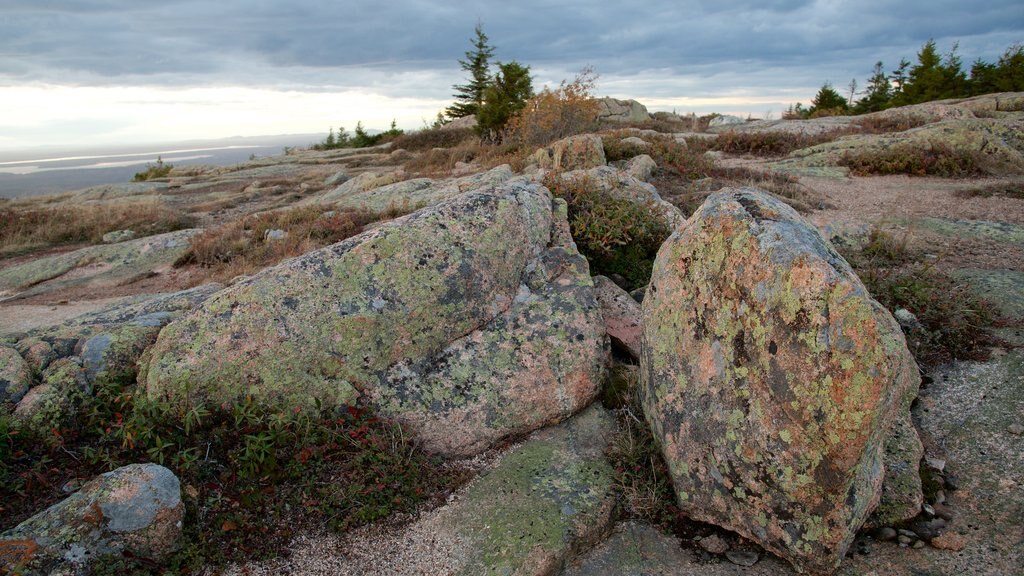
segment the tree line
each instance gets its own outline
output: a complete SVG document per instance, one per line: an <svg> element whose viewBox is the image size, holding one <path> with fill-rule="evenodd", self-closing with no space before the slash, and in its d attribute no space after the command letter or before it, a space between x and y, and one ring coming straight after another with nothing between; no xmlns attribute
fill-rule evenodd
<svg viewBox="0 0 1024 576"><path fill-rule="evenodd" d="M917 62L913 64L904 57L893 72L887 73L882 61L876 63L863 91L858 91L856 78L851 81L844 96L828 82L822 86L808 108L798 103L787 110L785 117L800 118L852 114L863 114L895 107L944 99L959 98L1001 92L1024 91L1024 46L1017 44L1011 45L995 63L985 62L979 58L965 72L956 42L945 56L940 55L934 40L928 40L917 54Z"/></svg>

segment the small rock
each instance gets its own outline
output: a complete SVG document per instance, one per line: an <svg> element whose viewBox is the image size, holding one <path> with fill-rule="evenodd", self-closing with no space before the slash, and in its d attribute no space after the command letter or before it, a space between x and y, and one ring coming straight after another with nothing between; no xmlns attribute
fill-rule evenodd
<svg viewBox="0 0 1024 576"><path fill-rule="evenodd" d="M935 495L934 503L940 505L945 503L946 499L944 491L938 490Z"/></svg>
<svg viewBox="0 0 1024 576"><path fill-rule="evenodd" d="M947 475L943 479L945 488L951 491L955 491L959 489L959 482L951 475Z"/></svg>
<svg viewBox="0 0 1024 576"><path fill-rule="evenodd" d="M936 516L934 508L930 504L925 503L922 507L923 512L927 518L933 518Z"/></svg>
<svg viewBox="0 0 1024 576"><path fill-rule="evenodd" d="M960 551L966 547L967 541L965 537L955 532L946 532L932 539L930 543L933 547L941 550Z"/></svg>
<svg viewBox="0 0 1024 576"><path fill-rule="evenodd" d="M898 534L894 528L890 527L882 527L876 532L875 536L877 540L882 541L890 541L896 538Z"/></svg>
<svg viewBox="0 0 1024 576"><path fill-rule="evenodd" d="M630 296L638 303L642 303L645 297L647 288L645 287L638 288L630 292Z"/></svg>
<svg viewBox="0 0 1024 576"><path fill-rule="evenodd" d="M1024 427L1020 424L1013 424L1008 427L1008 432L1014 435L1024 435Z"/></svg>
<svg viewBox="0 0 1024 576"><path fill-rule="evenodd" d="M941 518L947 521L951 521L953 519L953 515L952 511L948 505L936 503L933 507L936 517Z"/></svg>
<svg viewBox="0 0 1024 576"><path fill-rule="evenodd" d="M914 314L908 310L901 308L895 311L893 315L905 332L913 332L921 330L923 328L920 322Z"/></svg>
<svg viewBox="0 0 1024 576"><path fill-rule="evenodd" d="M758 553L753 551L739 549L741 550L730 550L725 553L728 560L734 564L746 567L754 566L759 560L760 558Z"/></svg>
<svg viewBox="0 0 1024 576"><path fill-rule="evenodd" d="M896 538L901 545L909 545L917 539L901 534Z"/></svg>
<svg viewBox="0 0 1024 576"><path fill-rule="evenodd" d="M906 529L898 529L898 535L908 537L912 539L917 539L917 535L914 531Z"/></svg>
<svg viewBox="0 0 1024 576"><path fill-rule="evenodd" d="M920 549L925 547L925 542L921 540L917 540L911 547L914 549Z"/></svg>
<svg viewBox="0 0 1024 576"><path fill-rule="evenodd" d="M926 460L927 465L938 472L943 472L945 467L946 463L944 459L932 458L928 457Z"/></svg>
<svg viewBox="0 0 1024 576"><path fill-rule="evenodd" d="M871 551L870 546L867 540L863 539L859 539L855 542L855 546L858 554L863 555L869 555Z"/></svg>
<svg viewBox="0 0 1024 576"><path fill-rule="evenodd" d="M726 553L729 549L728 544L721 538L717 535L712 535L704 538L699 541L699 545L708 552L714 554L721 554Z"/></svg>
<svg viewBox="0 0 1024 576"><path fill-rule="evenodd" d="M106 233L102 237L102 242L108 244L123 242L134 239L136 237L136 233L131 230L119 230Z"/></svg>
<svg viewBox="0 0 1024 576"><path fill-rule="evenodd" d="M929 520L916 522L913 526L913 532L922 539L929 541L939 535L946 526L947 521L941 518L936 518Z"/></svg>
<svg viewBox="0 0 1024 576"><path fill-rule="evenodd" d="M264 239L268 241L273 241L282 240L286 238L287 234L284 230L280 229L268 229L264 235Z"/></svg>

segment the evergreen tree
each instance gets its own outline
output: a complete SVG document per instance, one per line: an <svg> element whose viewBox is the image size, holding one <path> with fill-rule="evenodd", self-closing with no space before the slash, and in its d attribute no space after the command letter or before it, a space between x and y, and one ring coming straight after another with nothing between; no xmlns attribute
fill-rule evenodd
<svg viewBox="0 0 1024 576"><path fill-rule="evenodd" d="M880 61L875 64L872 75L868 80L867 89L864 97L857 102L853 109L855 113L860 114L879 111L885 109L888 105L893 94L893 90L889 80L884 71L884 64Z"/></svg>
<svg viewBox="0 0 1024 576"><path fill-rule="evenodd" d="M820 116L841 114L847 110L847 100L833 88L830 82L825 82L812 101L812 105L809 111L811 116Z"/></svg>
<svg viewBox="0 0 1024 576"><path fill-rule="evenodd" d="M908 70L911 64L906 58L902 58L897 68L890 77L891 82L895 85L893 89L893 98L897 103L897 105L901 105L901 101L903 97L904 90L908 81Z"/></svg>
<svg viewBox="0 0 1024 576"><path fill-rule="evenodd" d="M459 60L461 68L470 74L468 84L454 85L456 102L446 110L446 115L452 119L477 114L484 99L484 93L491 81L491 76L489 68L489 60L495 49L488 44L488 38L482 30L482 25L478 23L475 29L475 39L471 40L473 44L473 49L465 53L466 60Z"/></svg>
<svg viewBox="0 0 1024 576"><path fill-rule="evenodd" d="M533 97L532 79L529 74L529 66L523 66L515 61L506 64L498 63L499 70L493 82L485 89L483 103L479 110L478 117L478 130L485 136L495 139L500 138L501 131L512 117L523 109L529 99Z"/></svg>
<svg viewBox="0 0 1024 576"><path fill-rule="evenodd" d="M944 61L938 54L934 40L929 40L918 54L918 63L910 69L909 76L898 103L902 105L926 102L940 99L964 96L966 92L966 78L961 68L961 59L956 55L957 45L954 45Z"/></svg>
<svg viewBox="0 0 1024 576"><path fill-rule="evenodd" d="M997 73L996 88L1000 91L1024 91L1024 47L1020 44L1015 44L1007 49L1000 58L997 67Z"/></svg>

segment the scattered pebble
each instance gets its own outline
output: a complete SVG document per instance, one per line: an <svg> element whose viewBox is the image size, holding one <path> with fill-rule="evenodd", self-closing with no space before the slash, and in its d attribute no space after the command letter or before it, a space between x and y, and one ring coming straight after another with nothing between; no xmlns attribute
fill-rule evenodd
<svg viewBox="0 0 1024 576"><path fill-rule="evenodd" d="M945 467L946 462L944 459L932 458L926 458L926 462L930 467L939 472L943 472Z"/></svg>
<svg viewBox="0 0 1024 576"><path fill-rule="evenodd" d="M716 535L712 535L702 538L699 542L700 547L712 554L722 554L729 550L729 546L723 539Z"/></svg>
<svg viewBox="0 0 1024 576"><path fill-rule="evenodd" d="M919 549L925 547L925 542L922 540L917 540L911 547L914 549Z"/></svg>
<svg viewBox="0 0 1024 576"><path fill-rule="evenodd" d="M730 550L725 553L728 560L734 564L746 567L750 567L756 564L760 558L758 553L750 550Z"/></svg>
<svg viewBox="0 0 1024 576"><path fill-rule="evenodd" d="M882 541L890 541L896 538L898 534L894 528L890 527L882 527L877 531L875 536L877 540Z"/></svg>
<svg viewBox="0 0 1024 576"><path fill-rule="evenodd" d="M925 503L922 507L924 514L929 518L933 518L936 516L935 511L932 505Z"/></svg>
<svg viewBox="0 0 1024 576"><path fill-rule="evenodd" d="M916 539L917 535L914 531L906 529L899 529L898 532L899 535L911 538L912 539Z"/></svg>
<svg viewBox="0 0 1024 576"><path fill-rule="evenodd" d="M940 504L945 504L946 500L945 491L940 490L935 493L935 504L942 505Z"/></svg>
<svg viewBox="0 0 1024 576"><path fill-rule="evenodd" d="M933 507L936 517L941 518L947 521L951 521L953 519L953 515L952 511L948 505L936 503Z"/></svg>
<svg viewBox="0 0 1024 576"><path fill-rule="evenodd" d="M1024 427L1020 424L1013 424L1008 427L1009 432L1014 435L1024 435Z"/></svg>
<svg viewBox="0 0 1024 576"><path fill-rule="evenodd" d="M909 545L917 539L901 534L898 537L898 542L902 545Z"/></svg>

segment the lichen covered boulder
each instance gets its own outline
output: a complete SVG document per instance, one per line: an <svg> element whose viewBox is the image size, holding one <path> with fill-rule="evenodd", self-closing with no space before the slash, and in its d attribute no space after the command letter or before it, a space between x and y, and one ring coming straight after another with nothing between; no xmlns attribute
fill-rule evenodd
<svg viewBox="0 0 1024 576"><path fill-rule="evenodd" d="M613 345L635 359L639 359L642 336L641 317L641 310L639 305L628 293L605 276L594 276L594 281L597 299L601 307L607 333Z"/></svg>
<svg viewBox="0 0 1024 576"><path fill-rule="evenodd" d="M0 345L0 404L9 402L16 403L27 393L31 384L31 368L14 347Z"/></svg>
<svg viewBox="0 0 1024 576"><path fill-rule="evenodd" d="M859 528L879 501L883 476L883 448L900 413L917 389L920 379L897 322L868 293L845 260L791 208L758 189L727 189L715 194L661 248L643 307L644 330L641 363L641 386L645 413L669 465L680 506L688 516L734 530L803 570L826 573L838 565Z"/></svg>
<svg viewBox="0 0 1024 576"><path fill-rule="evenodd" d="M583 170L606 165L606 158L603 143L600 137L594 134L586 134L569 137L555 142L548 147L537 150L531 157L531 161L543 169L551 169L557 171Z"/></svg>
<svg viewBox="0 0 1024 576"><path fill-rule="evenodd" d="M415 428L430 451L459 455L472 454L509 435L524 433L565 418L583 408L595 396L603 378L606 349L604 331L585 259L577 253L568 232L565 206L540 185L517 182L472 192L266 270L219 293L191 313L162 330L140 379L151 397L163 397L174 403L230 403L248 396L272 410L365 402Z"/></svg>
<svg viewBox="0 0 1024 576"><path fill-rule="evenodd" d="M51 433L52 430L62 428L73 415L79 401L92 391L80 358L70 357L56 360L43 372L40 384L32 388L18 404L13 413L13 417L20 427L31 430L40 437L57 440Z"/></svg>
<svg viewBox="0 0 1024 576"><path fill-rule="evenodd" d="M184 510L178 478L167 469L155 464L132 464L102 475L85 484L78 492L23 522L0 536L0 545L7 553L0 559L7 565L2 567L17 573L32 574L89 574L89 564L103 555L128 553L136 557L160 561L176 549L181 534Z"/></svg>

